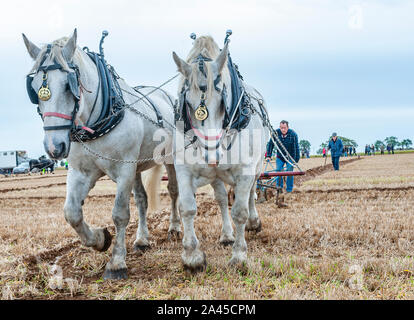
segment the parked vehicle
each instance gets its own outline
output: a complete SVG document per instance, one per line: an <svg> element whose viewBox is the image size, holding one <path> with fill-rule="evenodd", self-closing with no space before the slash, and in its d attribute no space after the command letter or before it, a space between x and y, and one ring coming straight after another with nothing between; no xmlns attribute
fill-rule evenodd
<svg viewBox="0 0 414 320"><path fill-rule="evenodd" d="M29 173L30 171L30 167L29 162L24 162L17 166L18 167L13 168L12 173L15 174L20 174Z"/></svg>
<svg viewBox="0 0 414 320"><path fill-rule="evenodd" d="M54 166L55 164L53 160L48 159L44 157L40 157L39 160L33 159L32 158L29 162L29 168L30 172L39 172L43 170L44 169L51 172L54 172Z"/></svg>
<svg viewBox="0 0 414 320"><path fill-rule="evenodd" d="M12 173L13 169L21 164L21 163L26 162L29 160L27 156L27 152L25 151L11 150L13 151L0 151L0 170L2 173L7 174Z"/></svg>

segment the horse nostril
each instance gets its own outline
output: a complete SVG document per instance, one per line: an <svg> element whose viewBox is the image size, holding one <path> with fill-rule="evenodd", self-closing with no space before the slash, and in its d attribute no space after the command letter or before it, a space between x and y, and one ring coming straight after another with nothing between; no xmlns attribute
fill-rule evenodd
<svg viewBox="0 0 414 320"><path fill-rule="evenodd" d="M55 146L55 148L53 152L53 156L56 158L60 157L65 151L65 143L60 143L60 144Z"/></svg>

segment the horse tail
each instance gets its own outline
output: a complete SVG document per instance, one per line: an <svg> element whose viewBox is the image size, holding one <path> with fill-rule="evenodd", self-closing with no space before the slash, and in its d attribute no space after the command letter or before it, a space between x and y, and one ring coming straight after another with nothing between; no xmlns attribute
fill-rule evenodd
<svg viewBox="0 0 414 320"><path fill-rule="evenodd" d="M160 200L159 193L161 180L162 170L162 165L157 165L144 172L144 187L146 191L147 195L148 208L147 212L152 212L157 210Z"/></svg>

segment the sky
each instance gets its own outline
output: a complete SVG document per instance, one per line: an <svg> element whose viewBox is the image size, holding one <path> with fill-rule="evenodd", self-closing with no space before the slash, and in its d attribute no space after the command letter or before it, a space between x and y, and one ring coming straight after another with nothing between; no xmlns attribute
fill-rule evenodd
<svg viewBox="0 0 414 320"><path fill-rule="evenodd" d="M414 141L413 121L414 117L414 1L408 0L330 0L276 0L166 1L162 0L142 1L86 1L53 1L41 6L38 2L21 0L2 3L0 20L0 150L26 150L33 159L44 154L42 122L26 94L25 77L33 64L24 45L21 33L25 33L31 41L41 46L63 36L70 36L76 26L78 33L78 45L97 51L102 29L110 32L104 44L106 59L130 85L159 85L177 73L171 54L172 50L185 59L192 45L190 33L212 36L221 47L227 29L232 29L230 52L246 82L258 89L265 98L270 114L271 121L276 127L282 119L288 121L300 138L311 142L311 153L315 153L321 143L328 140L332 132L355 140L360 147L392 135L401 140L408 138ZM167 85L167 90L176 95L178 82Z"/></svg>

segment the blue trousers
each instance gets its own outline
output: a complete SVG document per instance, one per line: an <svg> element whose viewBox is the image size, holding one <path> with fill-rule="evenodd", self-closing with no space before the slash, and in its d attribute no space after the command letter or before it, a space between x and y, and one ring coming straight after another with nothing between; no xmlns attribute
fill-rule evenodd
<svg viewBox="0 0 414 320"><path fill-rule="evenodd" d="M285 165L286 165L286 171L293 171L293 166L287 163L283 160L278 158L276 158L276 171L282 171ZM286 192L292 192L293 188L294 178L293 176L288 176L286 180ZM283 177L277 177L276 180L277 186L283 188Z"/></svg>
<svg viewBox="0 0 414 320"><path fill-rule="evenodd" d="M335 170L339 170L339 158L341 157L337 156L339 157L332 157L332 162L334 169Z"/></svg>

